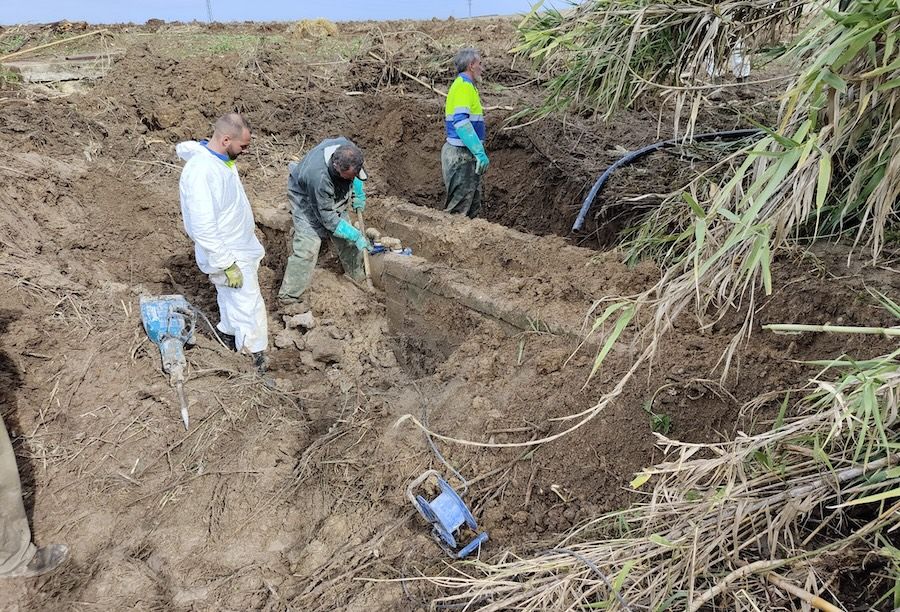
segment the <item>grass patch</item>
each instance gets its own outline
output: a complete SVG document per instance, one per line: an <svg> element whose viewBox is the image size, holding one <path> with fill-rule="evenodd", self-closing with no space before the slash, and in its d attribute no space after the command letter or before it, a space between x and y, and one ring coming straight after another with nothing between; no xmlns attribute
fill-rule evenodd
<svg viewBox="0 0 900 612"><path fill-rule="evenodd" d="M0 55L3 55L17 51L25 44L26 38L23 34L15 34L9 36L0 38Z"/></svg>
<svg viewBox="0 0 900 612"><path fill-rule="evenodd" d="M21 80L20 75L13 71L0 66L0 84L4 85L11 84L18 84Z"/></svg>

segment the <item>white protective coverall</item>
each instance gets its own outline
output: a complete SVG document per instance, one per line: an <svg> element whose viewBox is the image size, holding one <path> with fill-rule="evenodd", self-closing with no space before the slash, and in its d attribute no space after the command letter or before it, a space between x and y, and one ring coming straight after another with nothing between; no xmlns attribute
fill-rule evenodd
<svg viewBox="0 0 900 612"><path fill-rule="evenodd" d="M258 268L265 251L255 234L255 223L251 207L234 164L227 164L197 141L185 141L176 146L177 155L186 162L180 177L180 199L185 231L195 243L196 261L201 271L207 274L216 288L221 320L217 326L220 331L234 336L237 351L245 349L253 353L265 350L268 342L267 315L258 280ZM243 275L243 287L236 289L227 287L224 270L236 262Z"/></svg>

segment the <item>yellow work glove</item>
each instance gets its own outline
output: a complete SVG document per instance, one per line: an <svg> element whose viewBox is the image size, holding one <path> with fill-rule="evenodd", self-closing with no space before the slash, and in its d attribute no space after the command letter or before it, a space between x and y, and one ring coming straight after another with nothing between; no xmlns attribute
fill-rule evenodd
<svg viewBox="0 0 900 612"><path fill-rule="evenodd" d="M242 287L243 283L243 276L241 271L236 262L224 270L224 273L226 277L226 287L238 289Z"/></svg>

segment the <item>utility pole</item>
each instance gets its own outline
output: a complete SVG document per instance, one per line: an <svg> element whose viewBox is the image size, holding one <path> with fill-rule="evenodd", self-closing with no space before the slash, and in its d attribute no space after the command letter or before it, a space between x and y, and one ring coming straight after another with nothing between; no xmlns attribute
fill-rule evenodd
<svg viewBox="0 0 900 612"><path fill-rule="evenodd" d="M468 6L468 15L471 19L472 15L472 0L467 0Z"/></svg>
<svg viewBox="0 0 900 612"><path fill-rule="evenodd" d="M206 0L207 11L208 21L210 23L212 23L213 19L212 10L212 0Z"/></svg>

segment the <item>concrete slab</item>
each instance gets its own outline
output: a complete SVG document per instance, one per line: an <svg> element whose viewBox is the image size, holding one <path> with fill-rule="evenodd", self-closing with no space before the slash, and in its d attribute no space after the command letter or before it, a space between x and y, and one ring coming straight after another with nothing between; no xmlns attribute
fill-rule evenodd
<svg viewBox="0 0 900 612"><path fill-rule="evenodd" d="M3 62L3 67L14 72L19 75L23 82L42 83L102 78L118 56L114 54L90 54L71 58L49 58L11 61Z"/></svg>

